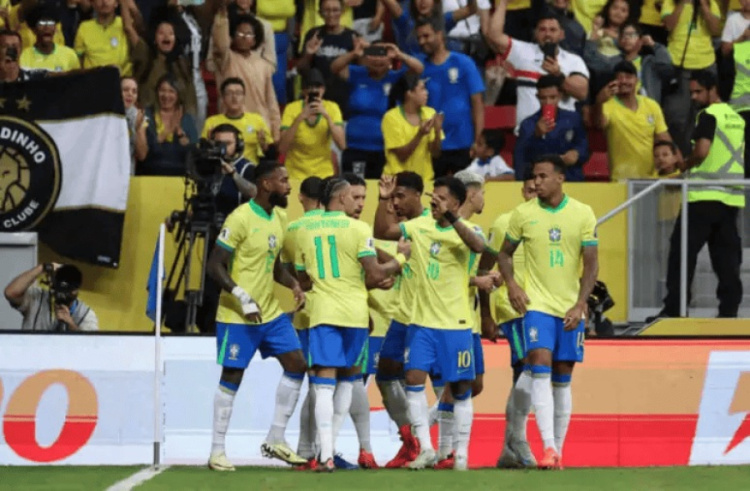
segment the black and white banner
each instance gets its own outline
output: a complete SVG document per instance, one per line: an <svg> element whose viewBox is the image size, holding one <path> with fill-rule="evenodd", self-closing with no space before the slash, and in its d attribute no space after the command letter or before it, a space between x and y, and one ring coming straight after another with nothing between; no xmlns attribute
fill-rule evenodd
<svg viewBox="0 0 750 491"><path fill-rule="evenodd" d="M37 230L42 241L64 256L106 266L117 267L119 262L125 209L127 203L130 167L129 137L121 95L119 72L114 67L93 70L23 82L0 84L0 232Z"/></svg>

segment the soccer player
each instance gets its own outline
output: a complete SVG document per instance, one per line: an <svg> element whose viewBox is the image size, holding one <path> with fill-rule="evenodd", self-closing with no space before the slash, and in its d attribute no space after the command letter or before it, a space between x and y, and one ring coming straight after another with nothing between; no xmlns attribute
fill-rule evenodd
<svg viewBox="0 0 750 491"><path fill-rule="evenodd" d="M419 456L407 466L413 469L433 467L437 457L430 438L427 399L424 389L428 373L437 372L445 383L450 385L451 394L455 400L454 415L457 432L454 470L466 470L468 461L468 447L473 415L471 396L471 383L475 377L473 360L472 317L469 307L469 264L472 252L480 253L484 250L485 242L481 229L463 221L458 215L460 206L466 201L466 187L456 178L440 178L435 181L431 202L432 216L413 219L400 224L401 237L412 241L413 254L410 269L416 280L404 357L405 378L409 420L413 426L421 448Z"/></svg>
<svg viewBox="0 0 750 491"><path fill-rule="evenodd" d="M523 339L523 317L508 303L507 286L502 283L495 297L495 320L491 312L489 295L480 290L479 296L483 336L495 342L498 336L498 327L503 333L510 347L514 386L526 363ZM529 447L526 435L527 417L530 410L531 403L528 397L520 401L512 387L506 406L506 429L503 450L496 466L500 468L535 468L537 463ZM483 254L479 266L480 272L491 270L497 262L497 255L503 243L513 211L509 211L497 217L490 229L488 250ZM520 243L513 257L514 276L518 284L525 288L523 243ZM532 170L528 168L522 188L524 202L536 198L536 190Z"/></svg>
<svg viewBox="0 0 750 491"><path fill-rule="evenodd" d="M378 287L399 272L409 253L410 247L405 241L399 244L399 253L396 258L383 265L378 263L370 229L366 224L350 217L361 211L361 206L353 196L353 188L346 180L334 178L327 183L322 201L327 210L319 219L305 225L300 235L300 253L295 261L297 270L306 273L313 286L309 294L311 310L309 341L309 362L315 374L311 379L315 396L315 416L320 442L320 454L317 470L332 471L334 467L333 454L335 438L343 417L351 403L351 391L344 392L339 396L350 401L339 403L341 416L334 420L334 392L338 378L340 382L349 380L358 373L359 367L355 366L367 339L369 319L367 308L367 288Z"/></svg>
<svg viewBox="0 0 750 491"><path fill-rule="evenodd" d="M225 439L234 400L245 370L259 348L263 357L276 356L285 370L277 392L274 420L266 441L261 448L264 455L278 458L296 466L307 462L294 453L284 441L284 433L288 420L295 408L306 368L299 341L288 316L281 310L278 300L274 297L273 282L277 282L292 290L298 307L306 298L298 282L281 264L278 257L284 237L286 216L277 207L286 208L290 187L286 169L278 163L268 162L256 167L255 182L258 191L254 200L237 208L226 220L210 257L208 267L209 274L222 288L216 320L218 362L223 368L214 403L213 437L209 468L220 471L235 470L225 455Z"/></svg>
<svg viewBox="0 0 750 491"><path fill-rule="evenodd" d="M508 298L513 308L524 316L523 325L529 371L525 370L520 376L514 390L531 400L536 412L536 420L544 446L544 454L539 464L540 468L562 468L562 452L572 410L570 382L575 362L583 362L585 330L583 319L587 301L595 284L598 271L598 257L595 215L590 207L565 195L563 191L565 165L558 155L548 155L537 158L532 165L538 199L527 202L516 208L511 216L504 242L498 258L500 269L508 289ZM521 287L514 275L512 256L523 241L526 270L526 287ZM583 277L579 279L580 263L583 262Z"/></svg>
<svg viewBox="0 0 750 491"><path fill-rule="evenodd" d="M324 211L320 202L323 189L323 179L312 175L301 182L299 194L299 199L304 212L303 216L289 224L287 228L280 256L284 266L296 275L294 268L294 262L299 245L297 237L299 231L304 224L322 215ZM297 451L298 455L307 461L301 468L308 469L316 464L314 447L316 435L314 419L314 391L309 390L300 410L300 434ZM293 314L292 321L300 341L304 358L308 358L309 308L307 302L304 307Z"/></svg>
<svg viewBox="0 0 750 491"><path fill-rule="evenodd" d="M384 338L380 353L377 369L376 382L381 393L384 405L390 417L397 425L403 444L395 457L384 466L387 468L399 468L416 459L419 452L418 443L412 434L408 414L408 409L404 387L404 374L403 367L407 327L411 319L416 280L408 261L402 269L400 287L400 304L394 315ZM380 179L379 202L374 222L374 234L376 239L396 241L401 237L400 221L413 219L422 216L429 216L429 210L423 207L421 199L424 188L423 181L420 175L414 172L405 171L392 176L385 175Z"/></svg>

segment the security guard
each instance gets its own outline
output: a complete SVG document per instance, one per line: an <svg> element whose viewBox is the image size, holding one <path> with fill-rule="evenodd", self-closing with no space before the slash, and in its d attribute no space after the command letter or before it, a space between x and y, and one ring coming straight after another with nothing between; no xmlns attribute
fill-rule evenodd
<svg viewBox="0 0 750 491"><path fill-rule="evenodd" d="M693 186L689 188L687 264L689 290L693 279L698 253L708 243L711 262L718 279L719 317L736 317L743 293L743 288L740 276L740 266L742 259L742 246L737 224L739 209L745 206L744 189L740 186ZM692 154L681 165L689 180L734 179L742 180L744 176L745 123L741 116L728 104L721 101L718 95L716 76L711 72L703 70L692 72L690 80L691 99L700 108L694 133ZM667 293L660 317L675 317L679 315L680 295L680 258L681 217L676 220L670 243L667 277Z"/></svg>
<svg viewBox="0 0 750 491"><path fill-rule="evenodd" d="M735 79L730 101L732 108L742 116L746 124L745 131L745 141L750 137L750 38L740 42L736 42L733 46L735 69ZM750 161L750 146L746 144L744 156L746 162ZM745 174L746 178L750 178L750 165L745 170Z"/></svg>

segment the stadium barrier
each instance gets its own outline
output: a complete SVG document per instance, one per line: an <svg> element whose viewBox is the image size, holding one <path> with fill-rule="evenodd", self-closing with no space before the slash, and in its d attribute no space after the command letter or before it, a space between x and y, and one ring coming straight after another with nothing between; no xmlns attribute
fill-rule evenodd
<svg viewBox="0 0 750 491"><path fill-rule="evenodd" d="M159 336L158 331L153 335L2 334L0 345L0 412L3 421L0 442L0 463L7 465L62 464L79 465L151 464L155 440L160 463L205 464L210 447L213 397L221 369L215 363L215 339L197 336ZM750 464L750 340L666 340L642 338L630 340L594 340L587 342L585 363L576 368L573 383L574 413L564 453L566 466L640 466ZM282 371L277 361L257 359L250 366L236 400L227 441L228 455L238 464L271 464L258 451L272 420L274 394ZM470 450L470 466L493 466L502 445L505 400L512 382L507 344L484 344L486 368L484 393L475 399L475 417ZM372 445L381 464L394 455L399 445L395 427L388 421L376 387L371 383L368 388L372 410ZM358 453L354 429L347 420L337 446L352 461ZM532 417L528 431L534 452L541 454L541 443ZM294 413L286 437L294 446L298 435L298 413Z"/></svg>

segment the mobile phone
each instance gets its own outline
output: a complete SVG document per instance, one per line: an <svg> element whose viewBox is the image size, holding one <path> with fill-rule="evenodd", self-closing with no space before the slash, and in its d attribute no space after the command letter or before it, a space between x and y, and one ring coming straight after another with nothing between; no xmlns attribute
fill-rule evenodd
<svg viewBox="0 0 750 491"><path fill-rule="evenodd" d="M546 104L542 106L542 117L549 122L554 122L556 118L557 107L552 104Z"/></svg>
<svg viewBox="0 0 750 491"><path fill-rule="evenodd" d="M312 104L310 103L316 102L320 100L320 93L317 91L309 91L307 94L306 100L307 104Z"/></svg>
<svg viewBox="0 0 750 491"><path fill-rule="evenodd" d="M383 57L388 55L388 51L386 47L377 45L375 46L371 46L364 48L364 56L378 56Z"/></svg>
<svg viewBox="0 0 750 491"><path fill-rule="evenodd" d="M541 47L541 49L545 57L556 58L557 48L558 47L557 43L544 43Z"/></svg>

